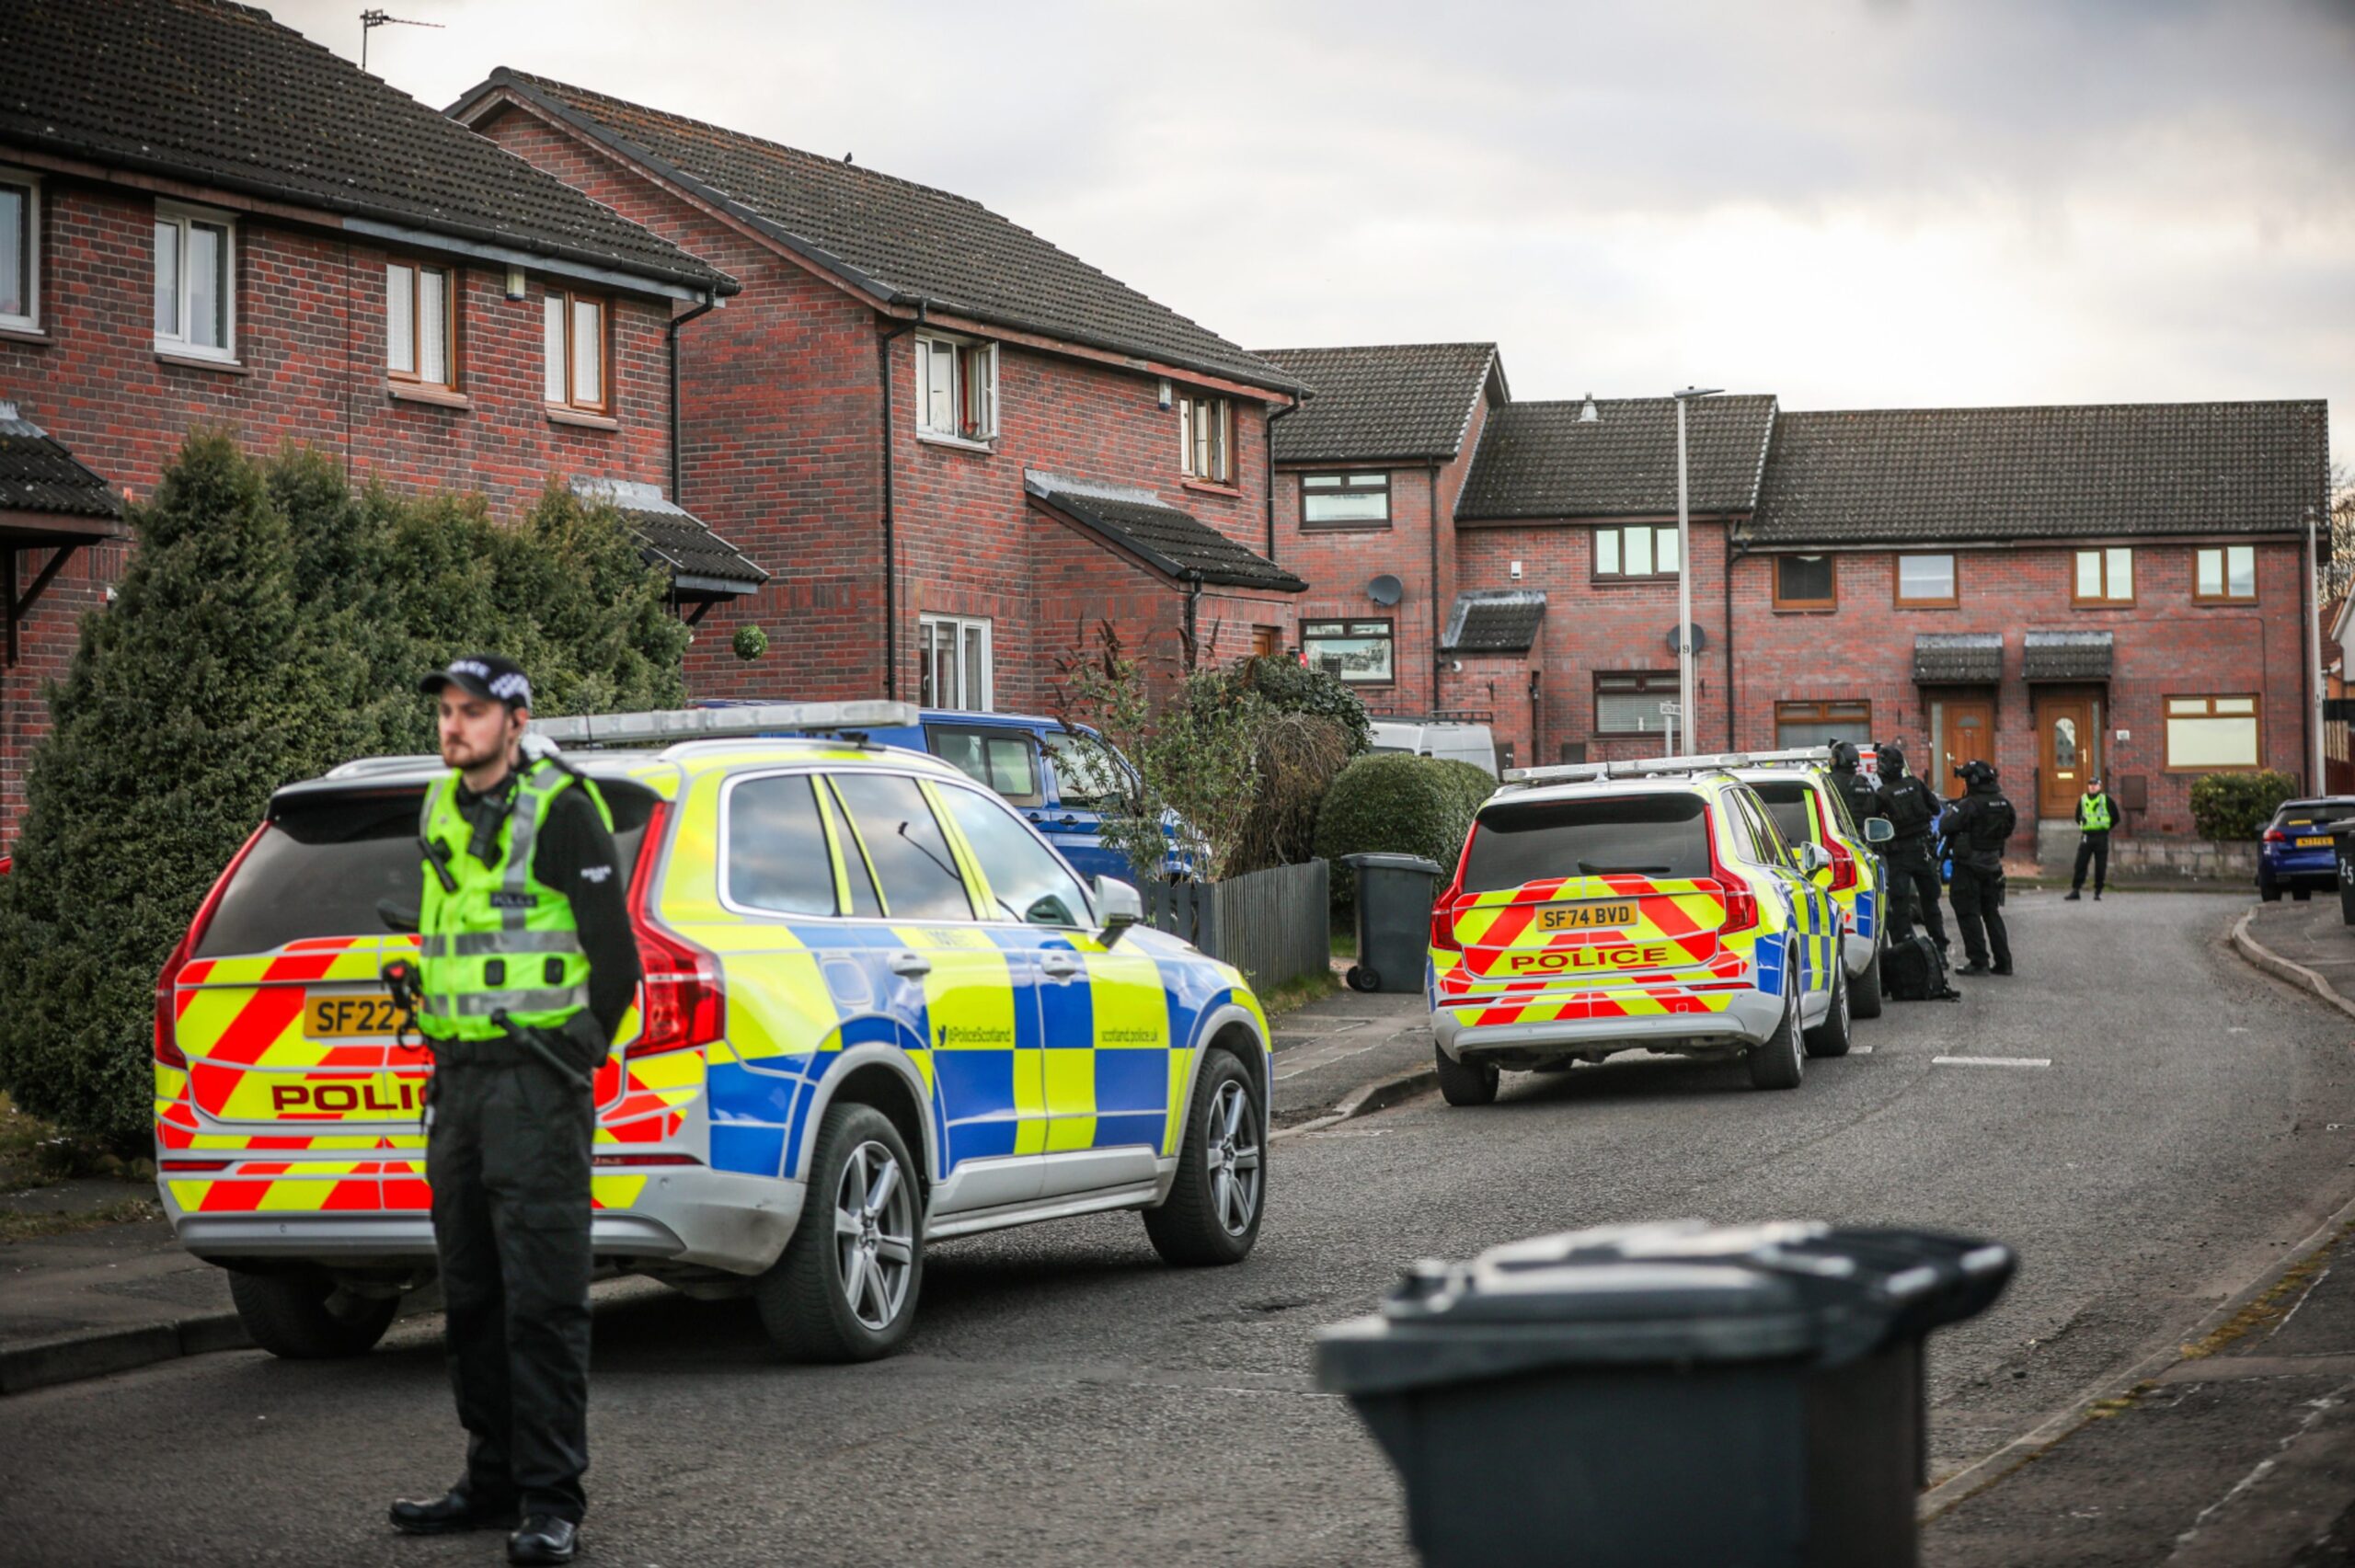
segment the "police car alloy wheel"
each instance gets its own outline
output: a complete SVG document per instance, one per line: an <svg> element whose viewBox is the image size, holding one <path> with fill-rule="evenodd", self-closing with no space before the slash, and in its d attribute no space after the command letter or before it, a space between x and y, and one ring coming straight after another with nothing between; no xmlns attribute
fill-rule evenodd
<svg viewBox="0 0 2355 1568"><path fill-rule="evenodd" d="M1230 1052L1215 1048L1204 1055L1189 1105L1179 1164L1167 1200L1143 1216L1150 1240L1166 1262L1182 1265L1224 1265L1241 1261L1254 1246L1264 1207L1266 1187L1264 1116L1250 1070Z"/></svg>
<svg viewBox="0 0 2355 1568"><path fill-rule="evenodd" d="M922 1200L914 1162L899 1130L880 1111L865 1104L839 1103L829 1108L812 1157L804 1207L793 1237L777 1263L756 1281L753 1294L765 1327L779 1349L794 1359L836 1362L873 1359L896 1350L911 1331L923 1273Z"/></svg>
<svg viewBox="0 0 2355 1568"><path fill-rule="evenodd" d="M1850 999L1850 983L1845 975L1844 953L1836 947L1832 963L1833 989L1824 1020L1813 1029L1806 1032L1804 1041L1806 1055L1816 1058L1840 1058L1848 1054L1852 1042L1852 1012Z"/></svg>
<svg viewBox="0 0 2355 1568"><path fill-rule="evenodd" d="M1747 1062L1752 1086L1762 1089L1788 1089L1799 1086L1804 1073L1804 1055L1800 1036L1799 1017L1800 997L1798 983L1799 970L1795 951L1786 953L1783 972L1785 976L1785 1005L1779 1024L1768 1039L1749 1050Z"/></svg>

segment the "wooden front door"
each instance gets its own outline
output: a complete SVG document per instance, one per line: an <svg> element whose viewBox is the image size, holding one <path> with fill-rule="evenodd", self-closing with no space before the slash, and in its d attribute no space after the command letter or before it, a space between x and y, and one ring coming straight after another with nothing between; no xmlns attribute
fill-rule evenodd
<svg viewBox="0 0 2355 1568"><path fill-rule="evenodd" d="M1993 704L1991 698L1945 699L1936 704L1941 759L1934 786L1940 788L1948 797L1959 797L1966 787L1954 774L1954 769L1972 761L1993 761Z"/></svg>
<svg viewBox="0 0 2355 1568"><path fill-rule="evenodd" d="M2098 719L2095 702L2090 696L2039 693L2035 704L2039 750L2038 812L2040 818L2074 818L2079 796L2098 766Z"/></svg>

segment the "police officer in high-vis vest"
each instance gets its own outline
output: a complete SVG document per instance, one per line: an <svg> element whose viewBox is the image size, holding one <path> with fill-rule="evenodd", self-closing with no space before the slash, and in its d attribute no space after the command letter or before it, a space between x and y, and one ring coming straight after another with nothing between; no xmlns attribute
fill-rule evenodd
<svg viewBox="0 0 2355 1568"><path fill-rule="evenodd" d="M446 1317L447 1360L467 1447L465 1476L441 1498L394 1503L392 1524L419 1535L508 1527L511 1563L568 1562L584 1508L593 1109L591 1082L631 1001L640 972L609 814L596 787L556 760L526 758L522 744L533 698L524 671L500 655L461 657L420 683L437 700L440 754L453 771L429 787L423 808L419 1024L434 1057L427 1168Z"/></svg>
<svg viewBox="0 0 2355 1568"><path fill-rule="evenodd" d="M2094 898L2099 902L2106 884L2110 833L2118 815L2100 778L2089 779L2086 790L2076 805L2076 820L2082 834L2074 865L2072 888L2065 900L2080 900L2089 864L2094 871Z"/></svg>

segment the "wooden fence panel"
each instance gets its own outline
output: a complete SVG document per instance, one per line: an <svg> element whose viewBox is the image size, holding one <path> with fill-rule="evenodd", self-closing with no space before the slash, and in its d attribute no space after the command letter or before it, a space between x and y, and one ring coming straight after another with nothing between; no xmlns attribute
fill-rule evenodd
<svg viewBox="0 0 2355 1568"><path fill-rule="evenodd" d="M1153 884L1143 889L1148 924L1193 944L1208 954L1244 970L1255 987L1273 987L1327 967L1329 961L1329 868L1324 860L1317 860L1232 877L1214 884Z"/></svg>

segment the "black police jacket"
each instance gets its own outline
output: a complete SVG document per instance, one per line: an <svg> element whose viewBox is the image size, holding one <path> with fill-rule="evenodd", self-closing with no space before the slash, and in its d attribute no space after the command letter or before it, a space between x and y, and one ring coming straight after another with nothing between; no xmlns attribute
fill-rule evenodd
<svg viewBox="0 0 2355 1568"><path fill-rule="evenodd" d="M1978 871L2001 872L2003 847L2018 824L2016 809L1998 789L1991 785L1983 789L1975 786L1948 808L1940 821L1940 831L1947 838L1958 864L1966 864Z"/></svg>
<svg viewBox="0 0 2355 1568"><path fill-rule="evenodd" d="M1924 780L1909 773L1884 779L1877 793L1878 814L1891 820L1897 841L1928 837L1935 831L1942 804Z"/></svg>

